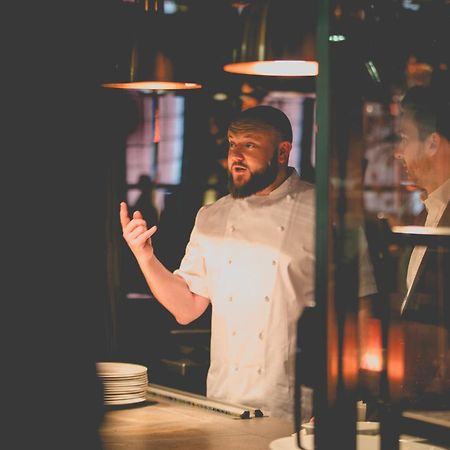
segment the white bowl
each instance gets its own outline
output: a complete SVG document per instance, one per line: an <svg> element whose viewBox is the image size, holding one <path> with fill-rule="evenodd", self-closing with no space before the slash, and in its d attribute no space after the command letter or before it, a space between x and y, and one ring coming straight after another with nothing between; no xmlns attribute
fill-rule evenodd
<svg viewBox="0 0 450 450"><path fill-rule="evenodd" d="M365 421L357 421L356 424L356 430L358 434L378 434L379 430L379 422ZM314 433L314 422L306 422L301 425L308 435Z"/></svg>

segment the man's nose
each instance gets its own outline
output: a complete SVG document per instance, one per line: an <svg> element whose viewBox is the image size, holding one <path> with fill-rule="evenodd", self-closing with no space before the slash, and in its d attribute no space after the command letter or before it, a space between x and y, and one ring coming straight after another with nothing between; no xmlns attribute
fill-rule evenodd
<svg viewBox="0 0 450 450"><path fill-rule="evenodd" d="M242 160L244 159L244 155L242 151L238 148L232 148L234 149L230 149L229 154L232 159L238 160Z"/></svg>

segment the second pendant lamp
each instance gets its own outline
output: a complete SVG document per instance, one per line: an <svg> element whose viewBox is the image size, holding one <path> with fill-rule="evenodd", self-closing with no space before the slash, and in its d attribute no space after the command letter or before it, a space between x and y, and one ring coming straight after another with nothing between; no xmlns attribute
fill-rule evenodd
<svg viewBox="0 0 450 450"><path fill-rule="evenodd" d="M241 23L241 38L239 46L234 50L232 61L223 67L224 71L239 74L291 77L316 76L319 70L315 51L315 37L317 18L317 8L315 0L256 0L242 7L240 15Z"/></svg>

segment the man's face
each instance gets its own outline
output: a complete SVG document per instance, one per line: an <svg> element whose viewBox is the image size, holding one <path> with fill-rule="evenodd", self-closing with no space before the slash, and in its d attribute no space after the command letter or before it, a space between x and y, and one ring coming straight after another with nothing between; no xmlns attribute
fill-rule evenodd
<svg viewBox="0 0 450 450"><path fill-rule="evenodd" d="M426 151L428 143L428 138L424 140L420 138L418 127L412 119L405 116L400 119L398 134L399 134L400 141L395 150L395 157L401 160L408 174L408 178L415 184L420 187L425 187L427 178L428 178L432 169L431 163Z"/></svg>
<svg viewBox="0 0 450 450"><path fill-rule="evenodd" d="M278 155L279 140L274 131L261 129L236 133L228 132L229 149L228 154L229 188L232 196L236 198L241 198L246 197L261 191L272 184L275 180L279 170Z"/></svg>

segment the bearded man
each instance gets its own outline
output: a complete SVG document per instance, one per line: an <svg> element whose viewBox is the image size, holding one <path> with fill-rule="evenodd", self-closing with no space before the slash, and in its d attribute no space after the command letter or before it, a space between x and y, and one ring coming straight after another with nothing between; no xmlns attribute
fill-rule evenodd
<svg viewBox="0 0 450 450"><path fill-rule="evenodd" d="M245 404L260 410L266 415L293 419L293 413L297 322L305 307L314 305L315 233L315 186L300 179L298 172L288 164L292 143L292 128L288 117L279 109L266 105L261 105L239 112L228 126L228 152L229 194L199 210L184 256L178 269L170 273L155 257L151 242L156 227L149 228L139 212L135 212L130 220L126 203L122 203L120 215L124 238L135 256L155 298L169 310L180 324L187 324L201 316L211 302L211 355L207 381L207 396L227 402ZM360 285L360 295L368 295L374 291L374 285Z"/></svg>

